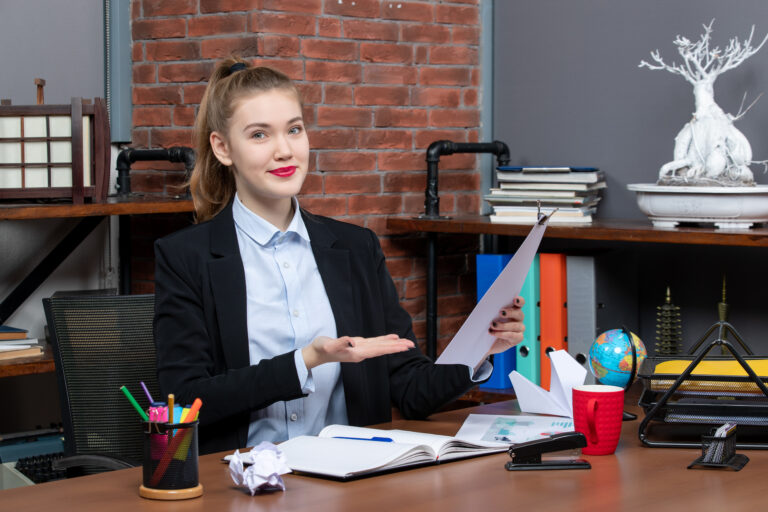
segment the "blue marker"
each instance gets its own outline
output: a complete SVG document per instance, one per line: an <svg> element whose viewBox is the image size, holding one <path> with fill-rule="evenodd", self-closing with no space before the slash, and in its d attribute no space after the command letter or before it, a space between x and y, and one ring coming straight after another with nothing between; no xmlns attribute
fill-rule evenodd
<svg viewBox="0 0 768 512"><path fill-rule="evenodd" d="M334 438L341 439L345 439L362 440L367 441L388 442L393 442L392 438L382 437L360 438L356 437L336 436L334 436Z"/></svg>

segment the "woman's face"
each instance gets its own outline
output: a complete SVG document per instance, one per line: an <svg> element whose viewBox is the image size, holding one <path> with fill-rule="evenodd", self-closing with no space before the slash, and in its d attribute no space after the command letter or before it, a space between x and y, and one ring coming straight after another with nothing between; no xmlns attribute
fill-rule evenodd
<svg viewBox="0 0 768 512"><path fill-rule="evenodd" d="M238 195L245 206L257 213L261 214L285 204L300 191L308 170L309 154L309 144L303 121L300 103L292 90L274 89L246 96L237 101L226 135L213 131L210 139L214 152L221 163L233 169Z"/></svg>

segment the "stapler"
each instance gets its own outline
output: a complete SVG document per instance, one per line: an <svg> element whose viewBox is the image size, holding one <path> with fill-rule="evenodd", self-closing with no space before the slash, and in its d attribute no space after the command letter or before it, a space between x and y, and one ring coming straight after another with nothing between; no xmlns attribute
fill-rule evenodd
<svg viewBox="0 0 768 512"><path fill-rule="evenodd" d="M541 439L513 445L508 449L512 461L506 463L505 468L510 471L529 470L551 470L574 469L591 469L590 463L582 459L570 459L542 461L542 454L559 451L587 447L587 442L583 433L577 432L569 432L554 435Z"/></svg>

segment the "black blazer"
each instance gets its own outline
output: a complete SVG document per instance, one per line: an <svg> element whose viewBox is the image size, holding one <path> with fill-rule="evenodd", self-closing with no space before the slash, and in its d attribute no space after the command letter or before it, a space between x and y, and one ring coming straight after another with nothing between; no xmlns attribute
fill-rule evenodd
<svg viewBox="0 0 768 512"><path fill-rule="evenodd" d="M177 403L191 403L196 396L202 399L199 439L201 454L246 447L250 412L282 400L292 400L302 396L292 351L250 366L247 330L245 277L230 205L209 221L184 229L155 242L155 334L159 382L163 394L175 393ZM401 307L377 237L371 230L302 211L317 265L333 311L338 335L370 337L393 333L415 341L409 314ZM406 418L423 418L472 387L467 366L460 365L435 365L415 348L406 352L341 365L348 417L350 425L367 425L391 420L391 405L396 406Z"/></svg>

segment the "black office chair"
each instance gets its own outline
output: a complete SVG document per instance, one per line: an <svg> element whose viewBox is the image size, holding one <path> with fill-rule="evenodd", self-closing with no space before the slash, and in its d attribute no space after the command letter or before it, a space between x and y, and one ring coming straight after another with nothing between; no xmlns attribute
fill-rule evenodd
<svg viewBox="0 0 768 512"><path fill-rule="evenodd" d="M144 409L148 406L148 400L140 385L141 380L145 383L153 397L159 398L153 332L154 295L116 295L112 296L58 296L42 299L54 353L60 395L65 438L63 458L55 462L58 468L69 469L68 475L73 476L73 468L80 467L83 474L141 465L143 436L141 418L120 390L124 384Z"/></svg>

